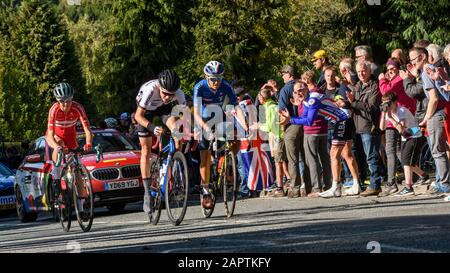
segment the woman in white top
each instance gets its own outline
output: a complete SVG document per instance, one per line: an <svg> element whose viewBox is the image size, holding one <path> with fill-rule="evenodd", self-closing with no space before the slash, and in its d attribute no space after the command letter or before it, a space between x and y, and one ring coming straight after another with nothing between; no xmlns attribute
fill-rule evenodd
<svg viewBox="0 0 450 273"><path fill-rule="evenodd" d="M382 103L380 106L382 113L380 121L380 129L385 130L387 121L390 121L399 132L402 140L401 151L401 159L404 170L406 187L395 195L398 196L403 196L414 195L414 191L412 186L413 182L413 172L420 176L422 180L426 178L427 174L417 166L421 148L425 142L425 139L413 114L406 108L402 106L397 106L397 94L390 92L382 96ZM397 186L391 188L393 189L386 189L392 193L398 192Z"/></svg>

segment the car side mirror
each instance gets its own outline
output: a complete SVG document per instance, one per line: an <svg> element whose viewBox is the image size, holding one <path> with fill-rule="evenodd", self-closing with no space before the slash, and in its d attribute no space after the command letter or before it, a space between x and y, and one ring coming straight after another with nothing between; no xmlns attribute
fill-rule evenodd
<svg viewBox="0 0 450 273"><path fill-rule="evenodd" d="M26 156L25 160L27 161L25 162L32 163L38 163L42 161L42 156L39 154L34 154Z"/></svg>

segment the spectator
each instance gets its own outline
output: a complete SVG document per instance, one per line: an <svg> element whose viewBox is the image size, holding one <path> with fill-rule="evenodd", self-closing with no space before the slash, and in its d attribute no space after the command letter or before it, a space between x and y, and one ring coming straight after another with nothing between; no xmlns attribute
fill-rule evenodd
<svg viewBox="0 0 450 273"><path fill-rule="evenodd" d="M240 186L239 191L239 197L242 198L250 197L251 195L250 189L248 188L247 183L248 172L247 171L243 160L241 151L239 150L237 153L237 167L239 175ZM253 105L253 101L251 97L245 91L245 89L242 84L235 82L233 87L236 95L238 104L241 109L246 117L248 122L249 111L249 107ZM239 131L240 129L239 135L244 135L244 129L238 121L237 126Z"/></svg>
<svg viewBox="0 0 450 273"><path fill-rule="evenodd" d="M274 98L277 102L280 94L279 91L280 91L279 88L278 83L277 81L273 79L269 79L261 88L261 90L267 88L268 88L271 90L271 94L272 98Z"/></svg>
<svg viewBox="0 0 450 273"><path fill-rule="evenodd" d="M339 70L342 77L339 87L339 93L342 97L342 100L347 101L346 92L351 90L347 87L350 85L354 85L358 81L358 77L354 69L354 59L347 57L341 60L339 64ZM363 150L362 142L354 139L351 146L351 151L357 160L358 168L361 173L366 173L367 167L365 161L365 154L362 152ZM350 168L347 163L347 160L342 160L344 173L346 181L344 184L344 187L353 187L353 179ZM342 153L346 153L345 149Z"/></svg>
<svg viewBox="0 0 450 273"><path fill-rule="evenodd" d="M291 177L288 193L288 198L294 198L306 195L305 184L305 179L308 180L308 174L306 169L303 170L303 176L300 175L299 162L300 158L305 163L303 144L303 130L302 126L289 124L289 125L284 126L284 138L286 153L288 161L288 170ZM281 70L282 76L285 84L281 90L279 100L278 102L279 110L287 110L291 116L297 116L299 115L297 107L294 107L291 101L294 91L294 84L296 81L297 74L295 68L290 65L285 65Z"/></svg>
<svg viewBox="0 0 450 273"><path fill-rule="evenodd" d="M349 85L354 85L358 81L358 77L356 73L353 69L354 64L354 60L351 58L346 58L342 59L339 65L339 69L341 74L343 78L340 85L341 90L341 95L345 95L345 91L346 91L350 90L346 87Z"/></svg>
<svg viewBox="0 0 450 273"><path fill-rule="evenodd" d="M370 46L366 45L360 45L355 47L356 61L359 62L366 61L370 62L370 64L371 72L374 77L374 79L377 79L379 74L381 73L381 69L378 65L374 63L372 52L372 48Z"/></svg>
<svg viewBox="0 0 450 273"><path fill-rule="evenodd" d="M310 70L305 72L301 75L301 80L307 84L308 90L312 90L312 89L316 88L315 79L315 75L313 71Z"/></svg>
<svg viewBox="0 0 450 273"><path fill-rule="evenodd" d="M129 113L128 112L124 112L120 115L119 120L120 123L119 127L118 127L121 132L126 133L129 131L129 128L131 124L131 118Z"/></svg>
<svg viewBox="0 0 450 273"><path fill-rule="evenodd" d="M439 70L440 74L439 77L440 77L446 82L443 82L443 91L449 92L450 90L450 69L445 70L447 71L442 71L442 69ZM445 126L445 130L447 138L447 143L450 147L450 118L446 118ZM445 48L443 54L443 56L447 63L447 65L450 64L450 44L448 44ZM450 117L450 103L447 103L445 109L446 117ZM442 72L446 72L447 73L442 73Z"/></svg>
<svg viewBox="0 0 450 273"><path fill-rule="evenodd" d="M428 179L426 173L417 166L421 148L425 141L419 128L418 123L407 107L402 106L398 106L397 95L395 92L389 92L383 95L381 107L382 111L380 122L380 129L385 131L388 121L398 131L401 136L402 143L401 148L401 159L404 170L406 187L395 196L403 196L414 195L413 184L413 172L420 176L419 181L423 181ZM386 195L392 194L394 192L389 192Z"/></svg>
<svg viewBox="0 0 450 273"><path fill-rule="evenodd" d="M379 154L378 152L380 143L379 126L379 120L380 114L379 110L380 98L381 100L378 84L371 76L372 74L371 69L372 63L368 61L361 61L355 66L359 81L353 86L349 86L351 91L347 93L347 97L350 103L350 106L354 111L353 119L355 124L357 137L361 138L370 172L370 186L360 196L368 196L377 195L381 192L382 168L380 164Z"/></svg>
<svg viewBox="0 0 450 273"><path fill-rule="evenodd" d="M400 63L397 59L390 58L387 62L386 66L387 68L387 74L381 73L378 78L380 91L382 95L392 92L396 94L396 102L399 107L401 106L406 108L414 115L416 106L414 100L406 95L402 79L399 75ZM398 191L397 183L395 174L397 169L397 158L401 160L401 141L400 134L393 124L387 121L385 128L385 132L386 142L385 146L387 161L387 186L384 193L380 193L380 196L386 196Z"/></svg>
<svg viewBox="0 0 450 273"><path fill-rule="evenodd" d="M413 47L418 48L422 48L424 49L430 44L432 43L426 40L420 40L416 41L413 45Z"/></svg>
<svg viewBox="0 0 450 273"><path fill-rule="evenodd" d="M399 64L403 66L407 64L406 59L406 58L405 54L404 54L402 49L394 49L391 54L391 58L396 59L401 63Z"/></svg>
<svg viewBox="0 0 450 273"><path fill-rule="evenodd" d="M314 121L306 122L300 122L295 124L303 124L304 132L304 146L306 162L310 175L311 179L310 181L306 181L306 187L311 188L311 192L308 195L308 197L319 197L320 193L330 188L332 179L331 172L330 157L327 149L328 135L328 121L322 116L318 116L312 120ZM294 92L301 92L304 97L308 97L307 86L301 83L294 85ZM299 113L302 121L307 120L309 111L304 111L303 104L299 104ZM317 89L312 89L309 95L315 102L322 90ZM308 99L308 108L314 108Z"/></svg>
<svg viewBox="0 0 450 273"><path fill-rule="evenodd" d="M112 117L109 117L104 120L106 124L106 127L109 129L115 129L117 130L119 126L119 122L117 121L118 120Z"/></svg>
<svg viewBox="0 0 450 273"><path fill-rule="evenodd" d="M430 189L430 193L446 193L450 191L449 184L450 175L449 171L448 160L446 153L446 141L444 135L445 107L446 101L441 92L438 92L439 88L426 71L427 68L434 70L433 63L437 62L442 57L438 47L430 44L426 50L415 48L410 50L409 55L411 62L415 67L416 70L422 70L421 76L423 83L423 88L428 99L428 104L426 110L425 116L418 126L424 127L426 126L429 136L430 146L431 152L435 162L436 168L436 180L434 188ZM428 60L432 62L432 64L428 64Z"/></svg>
<svg viewBox="0 0 450 273"><path fill-rule="evenodd" d="M315 68L321 72L321 73L317 82L317 87L322 88L322 87L325 83L324 68L330 65L327 52L325 50L321 49L321 50L316 51L313 55L311 62L313 62Z"/></svg>
<svg viewBox="0 0 450 273"><path fill-rule="evenodd" d="M285 194L283 190L282 175L283 177L283 162L286 161L285 157L283 137L283 133L281 127L279 123L278 112L278 108L271 94L272 89L264 88L259 93L257 97L261 104L264 108L265 117L265 121L263 124L257 123L256 127L261 129L261 131L268 133L269 137L269 143L271 155L274 160L275 164L275 170L276 182L277 188L269 193L269 196L274 197L283 197Z"/></svg>

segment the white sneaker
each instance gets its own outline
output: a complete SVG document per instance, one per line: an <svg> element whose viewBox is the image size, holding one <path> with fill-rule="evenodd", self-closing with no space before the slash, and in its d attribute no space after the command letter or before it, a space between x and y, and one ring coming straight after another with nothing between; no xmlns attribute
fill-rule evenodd
<svg viewBox="0 0 450 273"><path fill-rule="evenodd" d="M319 194L320 197L325 198L340 197L341 195L341 187L339 186L335 188L330 188L330 189L324 192L320 193Z"/></svg>
<svg viewBox="0 0 450 273"><path fill-rule="evenodd" d="M359 186L357 187L352 187L345 190L345 194L346 196L350 196L359 195L360 191L360 187Z"/></svg>
<svg viewBox="0 0 450 273"><path fill-rule="evenodd" d="M444 198L445 203L446 202L450 202L450 195L449 195L445 197Z"/></svg>

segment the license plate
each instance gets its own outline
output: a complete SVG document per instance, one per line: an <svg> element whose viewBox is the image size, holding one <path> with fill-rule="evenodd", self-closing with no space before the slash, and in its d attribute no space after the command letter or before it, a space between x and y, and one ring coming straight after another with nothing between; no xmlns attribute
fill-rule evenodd
<svg viewBox="0 0 450 273"><path fill-rule="evenodd" d="M139 180L127 180L129 181L110 182L104 184L105 186L105 191L117 190L131 188L139 187Z"/></svg>

